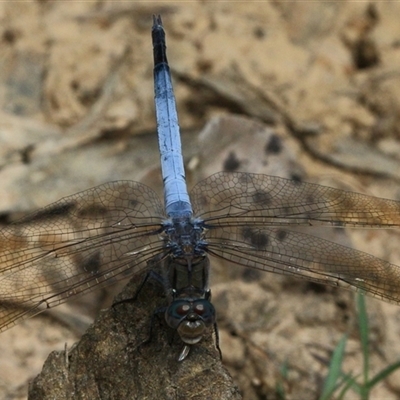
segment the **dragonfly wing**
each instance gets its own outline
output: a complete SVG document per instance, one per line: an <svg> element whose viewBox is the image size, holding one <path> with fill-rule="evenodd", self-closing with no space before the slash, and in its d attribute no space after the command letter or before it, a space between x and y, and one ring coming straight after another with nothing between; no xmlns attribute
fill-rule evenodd
<svg viewBox="0 0 400 400"><path fill-rule="evenodd" d="M196 216L204 219L206 224L212 226L242 225L273 226L296 225L311 225L315 224L335 226L378 227L389 227L400 226L400 202L392 200L378 198L319 185L291 180L267 175L246 173L232 173L222 172L213 175L198 183L191 192L192 205Z"/></svg>
<svg viewBox="0 0 400 400"><path fill-rule="evenodd" d="M148 187L137 182L122 181L108 183L65 198L32 214L0 231L0 331L7 329L17 323L20 319L29 317L65 301L69 298L110 284L127 276L137 273L147 266L147 261L162 251L164 241L161 237L163 210L160 202L155 193Z"/></svg>
<svg viewBox="0 0 400 400"><path fill-rule="evenodd" d="M213 255L244 266L280 274L296 276L318 283L333 286L339 286L363 292L387 301L400 304L400 267L363 252L353 249L307 234L280 228L259 228L252 226L231 227L211 229L207 233L208 252Z"/></svg>

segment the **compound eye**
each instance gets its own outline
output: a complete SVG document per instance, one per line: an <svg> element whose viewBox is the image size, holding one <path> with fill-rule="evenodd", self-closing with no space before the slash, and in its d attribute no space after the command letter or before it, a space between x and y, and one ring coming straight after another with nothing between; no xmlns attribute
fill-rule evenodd
<svg viewBox="0 0 400 400"><path fill-rule="evenodd" d="M211 303L208 300L202 299L198 300L196 300L193 305L193 310L203 321L207 326L212 325L215 321L215 309Z"/></svg>
<svg viewBox="0 0 400 400"><path fill-rule="evenodd" d="M204 314L205 310L205 308L204 304L203 304L199 303L201 304L196 304L194 307L194 312L200 316Z"/></svg>
<svg viewBox="0 0 400 400"><path fill-rule="evenodd" d="M165 313L165 319L169 326L175 329L178 327L181 321L185 319L192 308L190 302L183 300L176 300L168 307Z"/></svg>
<svg viewBox="0 0 400 400"><path fill-rule="evenodd" d="M190 309L191 308L189 304L178 304L174 309L174 313L177 315L182 316L186 316Z"/></svg>

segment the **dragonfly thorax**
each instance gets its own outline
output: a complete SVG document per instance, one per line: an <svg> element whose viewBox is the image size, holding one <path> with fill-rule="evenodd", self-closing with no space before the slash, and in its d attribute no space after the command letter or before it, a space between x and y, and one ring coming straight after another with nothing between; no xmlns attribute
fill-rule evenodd
<svg viewBox="0 0 400 400"><path fill-rule="evenodd" d="M169 291L170 299L170 303L165 312L165 319L168 325L177 331L182 341L188 345L196 344L202 339L208 327L215 324L215 310L211 302L211 292L208 286L209 272L209 260L206 254L198 255L191 255L171 256L166 262L165 266L168 271L168 281L171 286Z"/></svg>
<svg viewBox="0 0 400 400"><path fill-rule="evenodd" d="M181 217L175 217L169 220L164 223L164 231L166 235L167 245L171 250L174 257L198 256L203 255L206 244L202 239L204 233L204 229L202 221L188 216L183 216Z"/></svg>

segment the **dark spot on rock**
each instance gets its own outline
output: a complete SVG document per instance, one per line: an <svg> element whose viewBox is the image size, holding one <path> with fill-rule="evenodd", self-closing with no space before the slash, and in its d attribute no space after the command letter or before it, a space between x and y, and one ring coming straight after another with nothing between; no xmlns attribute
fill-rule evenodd
<svg viewBox="0 0 400 400"><path fill-rule="evenodd" d="M309 291L313 292L317 294L326 293L327 291L327 287L324 285L314 282L307 282L306 289L308 291Z"/></svg>
<svg viewBox="0 0 400 400"><path fill-rule="evenodd" d="M278 241L282 241L286 239L287 235L287 232L283 230L278 230L276 234L276 238Z"/></svg>
<svg viewBox="0 0 400 400"><path fill-rule="evenodd" d="M347 303L342 300L337 300L336 303L337 307L342 310L348 310L348 308L349 308Z"/></svg>
<svg viewBox="0 0 400 400"><path fill-rule="evenodd" d="M10 215L6 213L0 213L0 225L9 225L12 221L10 219Z"/></svg>
<svg viewBox="0 0 400 400"><path fill-rule="evenodd" d="M291 174L290 178L293 182L297 183L301 183L302 181L302 177L298 174L294 173L292 174Z"/></svg>
<svg viewBox="0 0 400 400"><path fill-rule="evenodd" d="M197 214L199 211L200 213L206 210L209 206L209 204L210 202L208 197L202 194L197 196L196 197L195 201L193 201L193 205L195 206Z"/></svg>
<svg viewBox="0 0 400 400"><path fill-rule="evenodd" d="M32 152L34 151L34 146L32 145L27 145L21 152L21 160L23 164L29 164L31 161Z"/></svg>
<svg viewBox="0 0 400 400"><path fill-rule="evenodd" d="M75 207L75 203L64 203L51 205L44 208L32 214L26 216L21 222L26 223L30 223L42 221L47 219L58 218L68 215Z"/></svg>
<svg viewBox="0 0 400 400"><path fill-rule="evenodd" d="M366 10L366 17L370 19L371 23L377 23L379 20L379 15L378 10L375 4L373 3L369 3Z"/></svg>
<svg viewBox="0 0 400 400"><path fill-rule="evenodd" d="M292 208L291 208L287 206L283 206L281 209L283 217L284 216L288 216L293 214L293 212Z"/></svg>
<svg viewBox="0 0 400 400"><path fill-rule="evenodd" d="M83 208L79 209L77 213L77 217L85 219L86 218L93 218L102 217L106 215L108 211L109 210L105 207L100 205L94 204Z"/></svg>
<svg viewBox="0 0 400 400"><path fill-rule="evenodd" d="M252 196L252 199L254 203L264 205L266 206L271 204L271 201L272 199L270 194L266 192L261 190L257 190Z"/></svg>
<svg viewBox="0 0 400 400"><path fill-rule="evenodd" d="M79 263L82 270L93 275L95 275L99 274L101 265L100 253L101 252L97 251L93 254L92 254L87 258L82 261L84 262Z"/></svg>
<svg viewBox="0 0 400 400"><path fill-rule="evenodd" d="M265 32L263 28L259 26L255 28L254 28L253 32L254 36L258 39L263 39L265 36Z"/></svg>
<svg viewBox="0 0 400 400"><path fill-rule="evenodd" d="M240 165L240 161L237 157L235 153L236 152L230 152L223 164L223 170L226 171L230 172L234 171L238 169Z"/></svg>
<svg viewBox="0 0 400 400"><path fill-rule="evenodd" d="M14 30L10 29L5 29L3 32L2 38L3 42L5 42L9 44L14 44L16 40L18 35L17 34Z"/></svg>
<svg viewBox="0 0 400 400"><path fill-rule="evenodd" d="M129 201L129 206L133 208L135 208L139 203L139 201L132 199L130 200Z"/></svg>
<svg viewBox="0 0 400 400"><path fill-rule="evenodd" d="M239 183L244 184L249 184L253 182L253 179L251 174L245 173L242 173L238 174L238 179Z"/></svg>
<svg viewBox="0 0 400 400"><path fill-rule="evenodd" d="M380 58L376 44L369 38L362 38L356 42L353 48L352 54L354 63L357 69L366 69L375 66L380 63Z"/></svg>
<svg viewBox="0 0 400 400"><path fill-rule="evenodd" d="M308 195L306 198L306 204L315 204L316 201L312 195Z"/></svg>
<svg viewBox="0 0 400 400"><path fill-rule="evenodd" d="M272 135L267 143L265 147L265 151L267 154L274 153L272 154L277 154L281 152L282 148L282 141L280 137L276 135Z"/></svg>
<svg viewBox="0 0 400 400"><path fill-rule="evenodd" d="M204 74L209 73L212 71L213 67L213 62L210 60L199 60L197 63L197 68L201 74Z"/></svg>
<svg viewBox="0 0 400 400"><path fill-rule="evenodd" d="M268 235L258 230L253 230L252 228L246 227L245 227L242 232L243 238L246 240L258 250L261 250L266 248L267 247L269 242Z"/></svg>
<svg viewBox="0 0 400 400"><path fill-rule="evenodd" d="M261 272L255 269L251 268L245 268L243 272L242 277L243 281L247 282L248 283L257 281L261 278L260 277Z"/></svg>
<svg viewBox="0 0 400 400"><path fill-rule="evenodd" d="M400 46L400 39L397 39L395 40L391 43L391 45L394 49L395 48L399 48Z"/></svg>

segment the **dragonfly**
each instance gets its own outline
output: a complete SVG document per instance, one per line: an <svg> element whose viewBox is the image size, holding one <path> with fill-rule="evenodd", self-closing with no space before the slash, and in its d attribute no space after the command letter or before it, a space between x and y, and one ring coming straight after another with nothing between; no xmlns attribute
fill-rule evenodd
<svg viewBox="0 0 400 400"><path fill-rule="evenodd" d="M165 33L160 15L154 16L152 31L154 64L155 106L164 193L163 204L151 188L139 182L129 181L110 182L64 198L0 230L0 332L10 328L21 321L75 297L106 286L128 276L136 276L157 265L161 268L167 303L163 310L166 324L178 333L183 345L178 361L183 361L191 350L216 324L216 312L211 300L209 274L213 259L218 258L253 269L302 278L315 283L351 289L391 302L400 303L400 267L366 253L299 231L298 227L316 225L330 227L392 228L400 226L400 202L269 175L235 172L219 172L199 182L189 193L187 189L176 105L166 50Z"/></svg>

